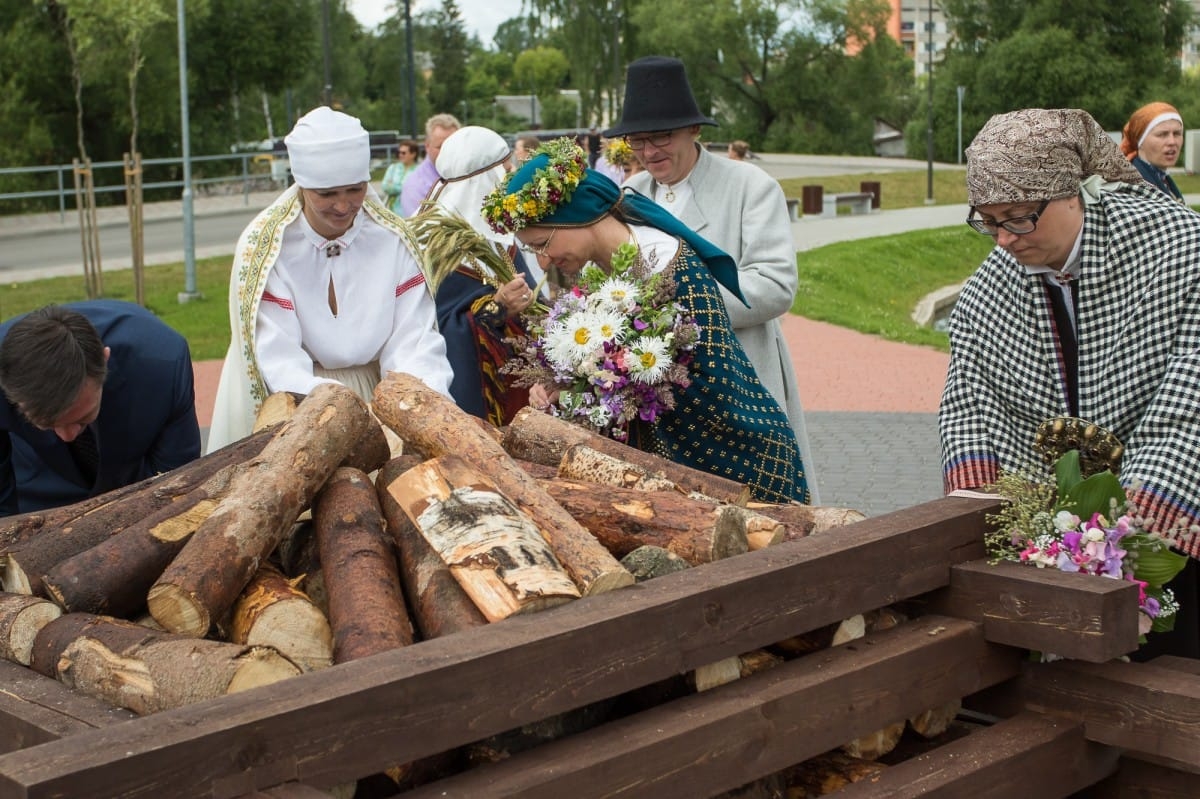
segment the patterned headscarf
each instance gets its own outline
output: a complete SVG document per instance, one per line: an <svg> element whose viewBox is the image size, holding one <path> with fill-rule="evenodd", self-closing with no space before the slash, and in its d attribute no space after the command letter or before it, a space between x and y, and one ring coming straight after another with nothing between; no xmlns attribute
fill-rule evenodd
<svg viewBox="0 0 1200 799"><path fill-rule="evenodd" d="M1123 137L1119 147L1130 161L1137 156L1139 150L1147 135L1160 123L1171 120L1178 121L1182 126L1182 117L1174 106L1164 102L1153 102L1139 108L1133 113L1123 129Z"/></svg>
<svg viewBox="0 0 1200 799"><path fill-rule="evenodd" d="M968 202L973 206L1053 200L1078 194L1084 179L1096 175L1104 180L1140 184L1144 181L1109 136L1087 112L1079 109L1024 109L994 116L985 124L966 151Z"/></svg>

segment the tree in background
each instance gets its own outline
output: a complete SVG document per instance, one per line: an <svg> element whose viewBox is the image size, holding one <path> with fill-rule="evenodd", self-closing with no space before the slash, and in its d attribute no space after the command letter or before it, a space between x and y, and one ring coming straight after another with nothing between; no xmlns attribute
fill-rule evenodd
<svg viewBox="0 0 1200 799"><path fill-rule="evenodd" d="M545 128L567 127L576 125L574 104L560 98L558 91L564 84L570 69L566 55L556 48L540 46L522 52L517 58L513 66L513 85L537 97L542 108L542 116L536 121L539 126ZM564 103L569 106L564 125Z"/></svg>
<svg viewBox="0 0 1200 799"><path fill-rule="evenodd" d="M620 90L627 56L632 59L633 28L630 21L640 6L647 5L661 8L668 3L637 0L527 0L527 5L544 19L547 26L555 28L555 44L567 55L570 67L570 86L580 91L584 127L599 121L607 106L608 117L614 119L619 116ZM673 24L684 24L691 16L703 14L700 2L687 2L686 12L679 16L664 14Z"/></svg>
<svg viewBox="0 0 1200 799"><path fill-rule="evenodd" d="M314 63L320 64L320 28L317 5L309 0L260 0L252 4L239 0L208 0L207 9L188 18L189 96L196 152L227 152L232 143L262 139L273 132L289 130L285 97L286 90L299 84ZM243 98L251 98L250 108L243 114ZM267 107L260 112L262 93L268 97Z"/></svg>
<svg viewBox="0 0 1200 799"><path fill-rule="evenodd" d="M1176 97L1181 83L1178 56L1193 15L1188 0L1070 0L941 0L953 37L944 59L934 65L934 123L935 159L955 161L957 141L957 86L964 86L963 147L992 115L1026 107L1078 107L1086 109L1108 130L1120 130L1132 111L1149 100ZM906 130L910 155L923 158L925 145L924 106Z"/></svg>
<svg viewBox="0 0 1200 799"><path fill-rule="evenodd" d="M460 12L454 0L443 0L440 9L431 16L428 23L430 40L428 45L433 77L428 86L428 97L433 113L449 112L465 116L463 103L466 97L469 41Z"/></svg>

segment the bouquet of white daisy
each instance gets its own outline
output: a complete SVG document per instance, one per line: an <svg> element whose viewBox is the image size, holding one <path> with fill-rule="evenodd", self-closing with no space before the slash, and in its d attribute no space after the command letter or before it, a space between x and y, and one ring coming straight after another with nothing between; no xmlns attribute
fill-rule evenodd
<svg viewBox="0 0 1200 799"><path fill-rule="evenodd" d="M541 384L558 392L557 404L549 410L617 440L627 441L632 421L652 422L675 406L673 390L686 388L690 383L688 372L700 328L684 307L675 300L675 284L671 269L652 273L634 244L624 244L614 253L610 275L593 264L584 268L575 287L562 293L548 313L527 316L529 336L513 340L515 356L503 370L515 376L519 385Z"/></svg>

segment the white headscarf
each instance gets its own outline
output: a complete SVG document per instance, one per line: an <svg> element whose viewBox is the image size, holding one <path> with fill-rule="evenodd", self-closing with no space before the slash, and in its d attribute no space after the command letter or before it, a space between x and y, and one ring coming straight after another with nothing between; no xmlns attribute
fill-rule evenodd
<svg viewBox="0 0 1200 799"><path fill-rule="evenodd" d="M300 118L293 129L284 140L287 147L291 171L298 186L310 189L325 189L356 184L370 180L370 152L369 135L358 119L322 105Z"/></svg>
<svg viewBox="0 0 1200 799"><path fill-rule="evenodd" d="M503 137L488 128L477 126L467 126L456 131L445 140L436 162L436 167L441 178L430 191L428 198L447 210L455 212L467 220L472 227L488 240L507 246L513 241L513 236L494 232L485 221L481 210L485 198L506 176L505 165L511 156L511 149Z"/></svg>

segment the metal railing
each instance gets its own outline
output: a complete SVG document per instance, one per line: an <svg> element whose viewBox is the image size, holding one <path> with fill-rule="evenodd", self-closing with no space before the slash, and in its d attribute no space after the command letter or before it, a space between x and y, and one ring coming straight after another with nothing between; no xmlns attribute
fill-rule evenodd
<svg viewBox="0 0 1200 799"><path fill-rule="evenodd" d="M263 151L227 155L193 156L190 160L193 167L200 166L193 173L192 183L197 195L214 193L211 187L223 186L232 188L221 193L230 194L240 191L247 206L251 192L285 188L291 180L286 155L277 151ZM0 192L0 216L57 210L61 222L69 210L76 211L73 164L62 164L53 166L0 168L0 189L8 176L42 176L46 176L45 188L35 188L23 191ZM142 159L144 175L143 190L151 198L167 189L178 189L180 193L172 197L161 196L157 199L177 199L183 188L181 158ZM125 165L120 161L92 162L96 195L124 194L125 190L123 170ZM395 144L383 144L372 147L372 159L385 165L394 157ZM99 174L110 170L115 174L112 181L103 184L98 178ZM223 169L215 167L234 161L233 168ZM164 178L151 180L145 176L160 173ZM119 205L123 200L115 200L110 204ZM41 200L49 201L39 207ZM265 172L258 164L266 165Z"/></svg>

